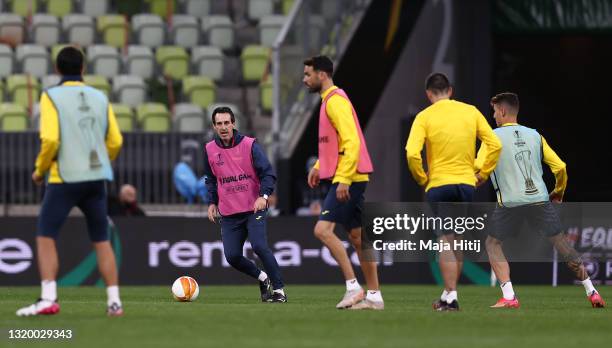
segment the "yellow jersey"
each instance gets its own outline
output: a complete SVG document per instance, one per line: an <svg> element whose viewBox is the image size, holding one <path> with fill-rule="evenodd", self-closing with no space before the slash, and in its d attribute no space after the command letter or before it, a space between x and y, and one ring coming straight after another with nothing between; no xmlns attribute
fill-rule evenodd
<svg viewBox="0 0 612 348"><path fill-rule="evenodd" d="M494 169L500 154L502 146L501 142L478 109L471 105L454 100L444 99L436 102L419 113L413 123L405 149L410 170L418 185L425 186L426 191L433 187L454 184L465 184L474 186L476 182L475 171L476 143L477 138L487 145L488 151L479 173L485 180ZM421 154L424 145L426 146L427 164L428 172L424 171Z"/></svg>
<svg viewBox="0 0 612 348"><path fill-rule="evenodd" d="M59 174L56 158L57 153L59 149L61 139L60 135L58 113L53 103L46 93L42 93L40 100L40 122L39 131L41 142L41 149L37 157L35 164L35 171L39 176L43 176L49 172L48 183L62 183L63 181ZM123 139L116 120L111 104L109 102L108 111L108 128L106 136L105 143L110 159L114 160L118 155L122 145ZM62 84L68 86L79 86L84 84L78 81L67 81Z"/></svg>

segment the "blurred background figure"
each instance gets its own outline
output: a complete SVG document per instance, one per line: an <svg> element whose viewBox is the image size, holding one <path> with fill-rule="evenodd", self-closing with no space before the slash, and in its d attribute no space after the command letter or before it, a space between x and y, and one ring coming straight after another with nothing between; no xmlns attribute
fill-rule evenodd
<svg viewBox="0 0 612 348"><path fill-rule="evenodd" d="M136 189L133 185L127 184L123 184L120 188L118 197L113 197L109 198L108 212L109 216L144 216L146 215L142 209L138 206L137 197L137 193Z"/></svg>
<svg viewBox="0 0 612 348"><path fill-rule="evenodd" d="M302 206L296 210L296 215L301 216L317 216L321 210L321 202L325 197L330 185L330 181L326 180L322 180L318 186L314 188L310 188L305 180L299 182L302 201ZM317 156L310 156L306 162L306 174L308 174L317 161Z"/></svg>
<svg viewBox="0 0 612 348"><path fill-rule="evenodd" d="M276 193L274 192L269 196L268 203L268 216L270 217L274 217L278 216L282 214L281 210L278 207L278 197Z"/></svg>

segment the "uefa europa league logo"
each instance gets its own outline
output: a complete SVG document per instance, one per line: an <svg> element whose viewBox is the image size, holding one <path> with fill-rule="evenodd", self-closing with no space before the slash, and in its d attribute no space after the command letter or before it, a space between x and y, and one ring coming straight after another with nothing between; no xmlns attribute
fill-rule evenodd
<svg viewBox="0 0 612 348"><path fill-rule="evenodd" d="M515 159L521 172L525 182L525 194L529 195L533 195L539 192L533 181L531 175L532 177L531 155L531 151L527 150L523 151L519 152L515 155Z"/></svg>
<svg viewBox="0 0 612 348"><path fill-rule="evenodd" d="M95 118L91 117L83 117L79 122L79 126L89 149L89 155L90 169L97 169L103 167L96 149L95 122ZM80 93L81 104L79 107L79 111L86 115L88 114L91 108L87 103L85 96L83 92Z"/></svg>

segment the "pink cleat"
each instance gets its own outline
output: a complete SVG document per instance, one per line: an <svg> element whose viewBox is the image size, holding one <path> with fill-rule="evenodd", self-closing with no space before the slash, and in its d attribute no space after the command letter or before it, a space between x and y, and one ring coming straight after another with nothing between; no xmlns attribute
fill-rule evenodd
<svg viewBox="0 0 612 348"><path fill-rule="evenodd" d="M604 308L605 306L605 302L598 292L597 291L593 291L588 297L588 298L591 303L593 308Z"/></svg>
<svg viewBox="0 0 612 348"><path fill-rule="evenodd" d="M40 299L33 304L29 306L19 309L16 313L17 316L25 316L48 315L53 315L59 313L60 307L57 301L52 301Z"/></svg>
<svg viewBox="0 0 612 348"><path fill-rule="evenodd" d="M515 296L512 300L508 300L502 297L498 300L496 304L495 304L489 307L492 308L520 308L520 304L517 298Z"/></svg>

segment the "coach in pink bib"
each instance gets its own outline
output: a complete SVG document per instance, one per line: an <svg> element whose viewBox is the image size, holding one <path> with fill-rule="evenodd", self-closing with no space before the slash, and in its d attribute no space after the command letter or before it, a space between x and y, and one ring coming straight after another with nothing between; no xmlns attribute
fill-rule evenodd
<svg viewBox="0 0 612 348"><path fill-rule="evenodd" d="M229 107L218 107L213 111L212 118L213 127L216 133L215 138L205 145L204 168L209 201L208 218L214 223L220 215L221 230L225 257L229 264L238 270L254 278L259 280L262 302L286 302L287 298L284 292L279 266L267 243L266 230L267 201L274 189L276 175L262 148L253 138L242 135L235 130L235 116ZM253 251L262 261L266 272L259 269L254 263L243 256L243 247L247 238L251 244Z"/></svg>

